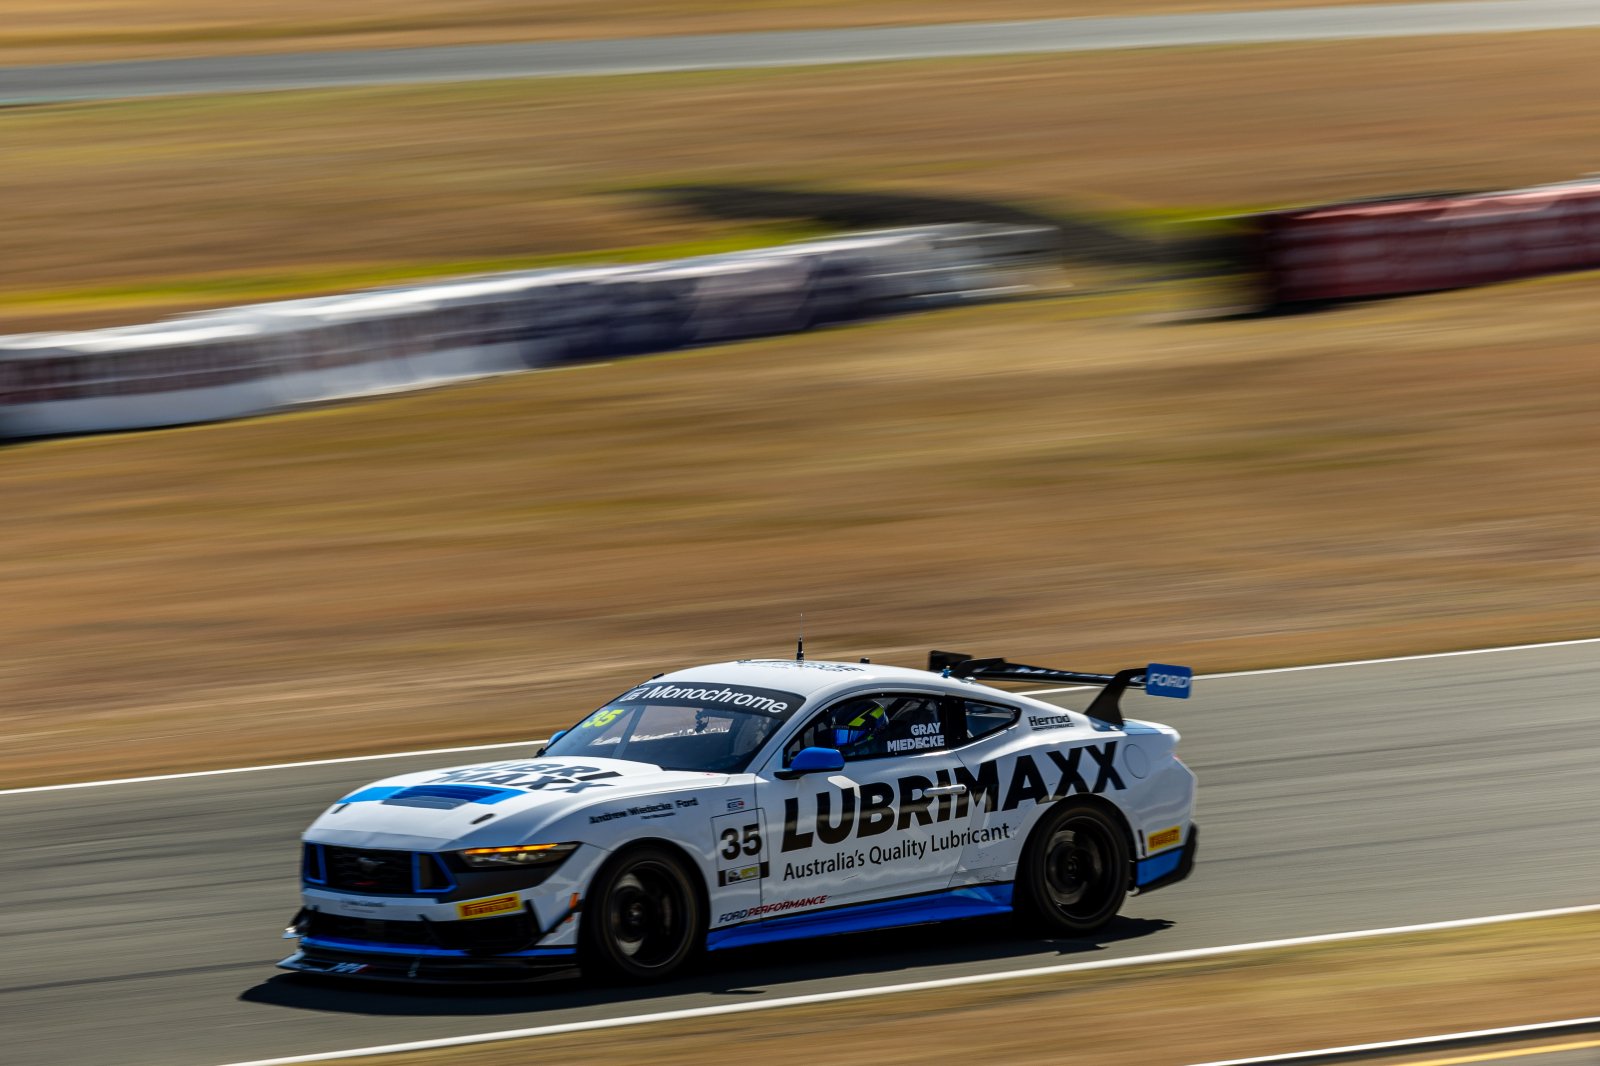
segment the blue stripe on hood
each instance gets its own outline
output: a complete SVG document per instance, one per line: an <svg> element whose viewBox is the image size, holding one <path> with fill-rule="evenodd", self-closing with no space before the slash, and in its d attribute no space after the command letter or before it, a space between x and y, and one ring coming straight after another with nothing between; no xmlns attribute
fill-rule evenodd
<svg viewBox="0 0 1600 1066"><path fill-rule="evenodd" d="M339 802L344 803L369 802L384 802L397 805L423 806L449 809L469 802L489 805L526 794L520 790L473 785L427 784L411 786L372 786L347 796Z"/></svg>

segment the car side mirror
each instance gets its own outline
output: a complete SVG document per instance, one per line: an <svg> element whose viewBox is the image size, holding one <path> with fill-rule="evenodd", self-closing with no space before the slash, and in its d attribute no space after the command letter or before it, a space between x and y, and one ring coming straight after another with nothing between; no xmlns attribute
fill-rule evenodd
<svg viewBox="0 0 1600 1066"><path fill-rule="evenodd" d="M839 749L819 747L806 747L796 754L787 768L777 771L775 777L786 780L791 780L810 773L842 771L846 762Z"/></svg>
<svg viewBox="0 0 1600 1066"><path fill-rule="evenodd" d="M569 730L563 729L554 733L537 752L535 757L542 756L549 746L567 734Z"/></svg>

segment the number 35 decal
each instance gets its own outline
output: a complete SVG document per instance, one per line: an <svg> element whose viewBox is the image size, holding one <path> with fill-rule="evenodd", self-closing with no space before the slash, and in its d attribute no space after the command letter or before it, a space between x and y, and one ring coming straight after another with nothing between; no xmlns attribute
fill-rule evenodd
<svg viewBox="0 0 1600 1066"><path fill-rule="evenodd" d="M750 824L738 829L731 827L723 830L720 835L722 857L730 860L738 857L742 854L746 856L757 856L761 850L761 841L758 824Z"/></svg>
<svg viewBox="0 0 1600 1066"><path fill-rule="evenodd" d="M719 871L725 872L743 870L759 863L765 850L762 828L763 819L760 809L755 808L713 817L711 828ZM752 875L748 880L754 880L756 875Z"/></svg>

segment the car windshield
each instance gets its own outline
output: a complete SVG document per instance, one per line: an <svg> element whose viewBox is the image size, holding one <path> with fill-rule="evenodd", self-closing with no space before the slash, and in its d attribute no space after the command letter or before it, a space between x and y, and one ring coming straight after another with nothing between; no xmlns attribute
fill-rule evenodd
<svg viewBox="0 0 1600 1066"><path fill-rule="evenodd" d="M804 701L797 693L741 686L688 682L647 684L634 689L596 711L544 749L546 755L579 758L614 758L652 764L666 769L726 773L743 772L755 754Z"/></svg>

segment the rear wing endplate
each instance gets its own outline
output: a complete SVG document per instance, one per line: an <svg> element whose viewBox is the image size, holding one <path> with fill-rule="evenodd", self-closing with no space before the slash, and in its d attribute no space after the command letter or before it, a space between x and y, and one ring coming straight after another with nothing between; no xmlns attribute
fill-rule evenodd
<svg viewBox="0 0 1600 1066"><path fill-rule="evenodd" d="M1120 706L1121 695L1129 688L1140 688L1150 695L1172 698L1188 698L1191 690L1193 673L1190 667L1152 663L1145 667L1125 669L1109 675L1065 670L1011 663L1002 658L973 658L966 653L930 651L928 669L946 676L988 681L1004 681L1104 686L1083 713L1094 719L1115 727L1126 724Z"/></svg>

